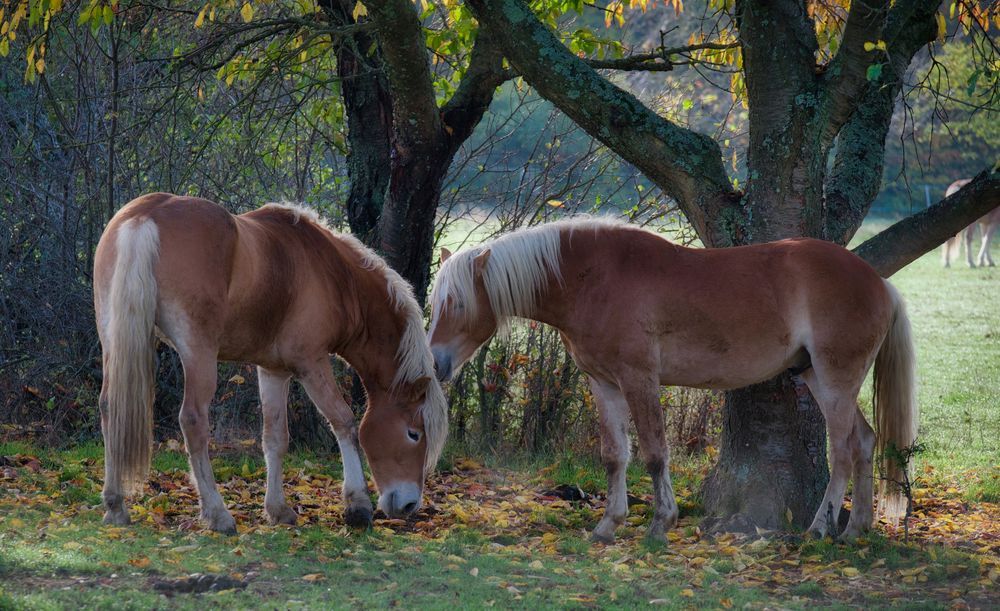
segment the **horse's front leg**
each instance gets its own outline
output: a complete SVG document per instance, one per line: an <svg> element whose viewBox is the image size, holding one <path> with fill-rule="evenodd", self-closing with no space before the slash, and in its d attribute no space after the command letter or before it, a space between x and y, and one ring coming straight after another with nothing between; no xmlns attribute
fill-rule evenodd
<svg viewBox="0 0 1000 611"><path fill-rule="evenodd" d="M338 442L343 466L343 499L345 507L345 521L350 526L358 528L368 527L372 524L373 509L359 454L358 432L353 413L343 397L330 370L328 359L326 357L304 369L301 381L312 401L331 425Z"/></svg>
<svg viewBox="0 0 1000 611"><path fill-rule="evenodd" d="M604 515L592 533L592 540L604 543L612 543L615 538L615 531L626 519L628 512L626 480L626 472L630 457L629 439L627 435L628 421L628 407L624 397L618 387L613 385L589 378L592 391L599 414L601 431L601 455L607 473L608 489L607 502Z"/></svg>
<svg viewBox="0 0 1000 611"><path fill-rule="evenodd" d="M262 443L267 469L267 484L264 505L268 521L272 524L281 524L296 525L298 515L287 505L283 489L283 459L288 447L287 399L291 374L284 372L273 372L258 366L258 378L263 417Z"/></svg>
<svg viewBox="0 0 1000 611"><path fill-rule="evenodd" d="M654 498L654 514L646 536L649 541L666 541L666 532L676 525L679 513L671 480L669 466L669 449L666 439L663 411L659 401L659 385L656 380L641 378L624 391L636 428L643 460L653 484Z"/></svg>

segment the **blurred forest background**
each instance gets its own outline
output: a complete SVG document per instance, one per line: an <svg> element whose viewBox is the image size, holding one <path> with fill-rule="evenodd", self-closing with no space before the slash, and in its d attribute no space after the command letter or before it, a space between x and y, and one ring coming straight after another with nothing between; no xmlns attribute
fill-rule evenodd
<svg viewBox="0 0 1000 611"><path fill-rule="evenodd" d="M53 444L100 437L96 405L101 373L91 294L92 254L103 227L118 208L143 192L166 191L209 198L238 213L278 200L302 202L319 210L336 227L346 231L347 143L343 102L334 57L317 44L300 53L276 53L281 37L251 42L240 51L256 69L233 70L233 55L199 53L219 36L200 5L167 7L136 4L108 24L93 15L94 2L57 14L48 28L43 71L25 64L28 37L6 40L0 70L0 424ZM435 242L452 248L510 230L580 212L619 215L687 241L695 240L671 200L518 80L504 83L485 117L449 167L437 220ZM452 439L470 449L498 452L520 449L542 452L570 437L597 452L596 418L582 379L554 331L536 324L516 326L509 339L490 341L450 388ZM882 190L872 212L887 219L904 216L942 197L947 185L993 163L1000 134L1000 116L983 109L973 48L960 32L933 56L923 50L912 68L889 136ZM732 97L730 72L678 67L675 71L618 74L614 78L650 106L680 124L715 135L737 180L746 180L741 155L747 146L746 108ZM602 54L685 41L717 26L709 11L690 6L685 12L628 10L608 26L598 9L562 19L580 53ZM213 415L216 439L227 440L257 436L260 422L253 368L223 364ZM680 389L663 389L673 447L699 450L710 444L720 425L717 395ZM169 349L160 348L156 412L158 437L178 435L176 416L183 389L179 362ZM320 448L335 447L332 436L297 387L291 401L292 441ZM432 3L423 5L429 36L447 37ZM449 92L450 68L443 61L434 64L442 95ZM351 386L350 372L336 363L345 389ZM282 5L254 5L280 18Z"/></svg>

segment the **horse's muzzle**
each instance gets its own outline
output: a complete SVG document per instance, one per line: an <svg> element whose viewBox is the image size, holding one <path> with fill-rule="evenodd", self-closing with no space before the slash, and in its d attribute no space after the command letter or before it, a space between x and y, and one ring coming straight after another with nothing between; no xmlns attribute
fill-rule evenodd
<svg viewBox="0 0 1000 611"><path fill-rule="evenodd" d="M452 360L450 355L444 349L433 349L434 363L436 376L439 382L449 382L452 376Z"/></svg>
<svg viewBox="0 0 1000 611"><path fill-rule="evenodd" d="M378 506L385 514L392 518L404 518L419 509L422 500L420 487L412 483L394 484L379 497Z"/></svg>

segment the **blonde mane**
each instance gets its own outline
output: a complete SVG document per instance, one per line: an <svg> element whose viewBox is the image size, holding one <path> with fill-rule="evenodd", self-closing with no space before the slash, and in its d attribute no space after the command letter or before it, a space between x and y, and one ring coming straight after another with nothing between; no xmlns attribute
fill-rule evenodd
<svg viewBox="0 0 1000 611"><path fill-rule="evenodd" d="M483 278L489 301L501 332L506 329L511 318L532 316L551 275L561 285L561 236L563 229L571 232L617 228L641 229L612 218L579 216L510 233L473 248L459 252L448 258L440 268L432 291L431 302L435 311L442 312L449 306L462 305L466 321L475 320L478 315L475 294L474 259L485 250L490 250L490 256L485 267Z"/></svg>
<svg viewBox="0 0 1000 611"><path fill-rule="evenodd" d="M390 302L397 312L405 317L406 325L396 352L397 370L392 383L392 388L398 388L401 384L414 382L423 377L429 377L432 381L427 385L426 400L421 409L428 449L426 467L428 471L432 470L438 459L445 443L448 431L448 408L447 401L435 377L433 356L430 351L424 326L423 312L415 297L411 286L376 253L351 234L334 231L319 215L316 211L297 204L283 202L268 205L283 208L293 213L296 224L303 218L328 232L336 239L351 248L358 256L362 266L366 269L383 274Z"/></svg>

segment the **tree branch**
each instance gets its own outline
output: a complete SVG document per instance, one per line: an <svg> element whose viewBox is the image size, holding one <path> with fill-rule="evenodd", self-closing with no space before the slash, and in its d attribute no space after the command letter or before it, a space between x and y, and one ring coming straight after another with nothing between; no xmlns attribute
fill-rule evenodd
<svg viewBox="0 0 1000 611"><path fill-rule="evenodd" d="M480 28L477 32L468 67L455 93L443 106L441 112L450 145L457 149L470 135L488 108L497 88L512 76L503 67L503 54L499 47L484 29Z"/></svg>
<svg viewBox="0 0 1000 611"><path fill-rule="evenodd" d="M365 3L369 10L369 16L375 23L379 39L386 42L380 46L386 66L398 141L396 149L405 154L417 154L418 150L439 145L441 122L436 101L423 32L414 4L407 0L369 0ZM399 125L406 125L405 129L398 129Z"/></svg>
<svg viewBox="0 0 1000 611"><path fill-rule="evenodd" d="M500 45L507 59L541 95L550 101L590 134L617 152L678 201L679 206L707 245L721 246L731 244L730 235L720 227L711 225L709 219L722 221L726 215L714 211L732 208L737 199L724 169L718 144L707 136L678 126L652 112L633 96L604 79L582 60L569 52L553 33L540 22L522 0L466 0L479 22Z"/></svg>
<svg viewBox="0 0 1000 611"><path fill-rule="evenodd" d="M607 69L623 71L671 71L676 65L692 63L691 61L675 62L669 58L674 55L683 55L699 50L725 50L738 47L738 42L730 43L702 43L674 48L660 48L652 52L637 54L617 59L605 60L588 59L584 60L592 69Z"/></svg>
<svg viewBox="0 0 1000 611"><path fill-rule="evenodd" d="M852 114L857 100L867 82L866 73L869 64L880 55L864 50L864 42L875 42L883 38L882 34L890 4L890 0L863 0L852 3L839 50L825 74L823 105L819 115L828 117L824 132L824 142L829 144Z"/></svg>
<svg viewBox="0 0 1000 611"><path fill-rule="evenodd" d="M891 123L896 97L901 90L903 77L912 57L936 36L935 14L938 0L914 0L906 3L898 2L890 12L882 37L887 41L888 59L883 66L881 77L870 82L862 89L860 99L853 103L855 110L839 132L837 144L837 151L825 194L823 233L825 238L845 244L860 225L881 185L885 150L885 139Z"/></svg>
<svg viewBox="0 0 1000 611"><path fill-rule="evenodd" d="M923 211L900 221L855 248L854 252L871 264L884 277L889 277L925 253L936 247L991 210L1000 206L1000 160L991 170L984 170L963 188Z"/></svg>

